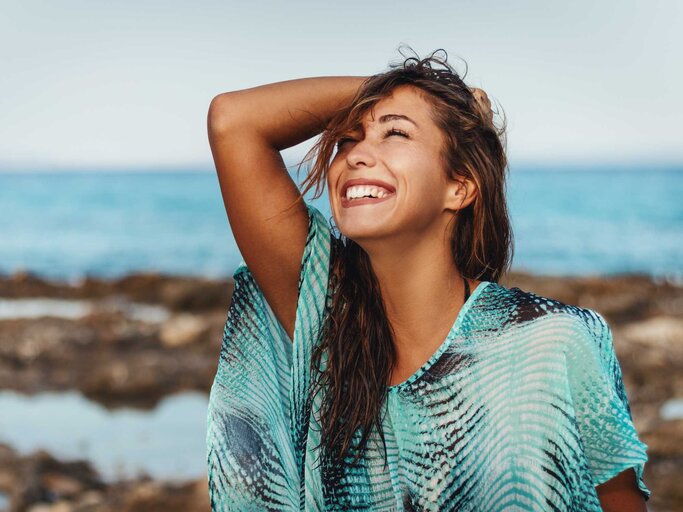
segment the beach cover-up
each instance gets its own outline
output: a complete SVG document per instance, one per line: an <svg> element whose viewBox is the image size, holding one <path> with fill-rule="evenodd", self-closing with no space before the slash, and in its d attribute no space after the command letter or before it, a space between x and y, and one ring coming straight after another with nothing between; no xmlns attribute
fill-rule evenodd
<svg viewBox="0 0 683 512"><path fill-rule="evenodd" d="M639 439L633 423L610 328L600 313L521 290L482 280L460 310L448 336L429 360L407 380L390 388L381 415L387 450L387 467L380 437L374 430L367 451L357 466L336 467L320 459L319 397L308 401L311 350L329 305L328 275L332 250L338 242L321 212L308 203L309 230L302 259L293 343L280 324L244 262L234 271L235 287L228 312L218 366L208 407L207 452L209 492L213 511L487 511L601 511L595 487L629 468L634 468L640 490L646 499L651 495L643 480L647 446Z"/></svg>

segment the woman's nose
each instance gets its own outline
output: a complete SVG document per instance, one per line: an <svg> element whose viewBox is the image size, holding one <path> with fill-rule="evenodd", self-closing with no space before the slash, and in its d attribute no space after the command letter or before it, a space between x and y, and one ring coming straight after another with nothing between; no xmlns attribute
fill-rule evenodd
<svg viewBox="0 0 683 512"><path fill-rule="evenodd" d="M374 150L371 143L370 143L365 139L354 144L347 154L347 161L350 167L357 167L364 165L367 167L371 167L375 165L375 161Z"/></svg>

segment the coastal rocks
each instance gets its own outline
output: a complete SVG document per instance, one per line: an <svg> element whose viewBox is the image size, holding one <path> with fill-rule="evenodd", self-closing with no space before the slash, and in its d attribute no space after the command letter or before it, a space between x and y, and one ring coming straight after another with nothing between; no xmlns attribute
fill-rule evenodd
<svg viewBox="0 0 683 512"><path fill-rule="evenodd" d="M88 463L83 461L60 462L44 451L38 451L30 455L22 457L6 445L0 445L0 490L10 496L13 510L26 510L38 503L52 503L64 500L74 500L86 490L101 491L105 486L96 473Z"/></svg>
<svg viewBox="0 0 683 512"><path fill-rule="evenodd" d="M0 444L0 490L10 498L12 512L156 512L208 512L210 508L208 496L208 484L206 479L187 482L172 482L154 481L145 476L132 480L109 482L102 481L94 469L85 461L61 462L42 450L23 456L18 454L6 445Z"/></svg>
<svg viewBox="0 0 683 512"><path fill-rule="evenodd" d="M655 430L643 434L643 440L648 446L648 453L654 457L679 459L683 463L683 418L665 421L661 421Z"/></svg>
<svg viewBox="0 0 683 512"><path fill-rule="evenodd" d="M174 316L163 325L159 333L159 337L163 345L170 347L175 347L182 346L198 342L208 335L208 327L203 318L197 315L187 314L180 314Z"/></svg>
<svg viewBox="0 0 683 512"><path fill-rule="evenodd" d="M619 324L647 318L658 315L683 317L683 287L669 282L657 282L648 276L636 274L629 274L606 277L598 276L539 276L521 272L511 272L500 282L508 287L517 286L526 291L553 298L565 303L597 310L612 322Z"/></svg>
<svg viewBox="0 0 683 512"><path fill-rule="evenodd" d="M640 437L648 446L648 455L649 459L646 468L645 477L653 492L652 499L648 505L651 511L656 512L678 511L683 510L683 463L683 419L661 421L649 431L643 432Z"/></svg>
<svg viewBox="0 0 683 512"><path fill-rule="evenodd" d="M651 348L669 350L674 349L674 355L680 353L675 345L683 340L683 318L675 317L662 316L660 317L654 317L644 321L627 325L623 327L622 331L623 335L629 338L631 342L640 344L644 348Z"/></svg>
<svg viewBox="0 0 683 512"><path fill-rule="evenodd" d="M683 334L683 318L657 316L638 322L632 322L617 328L614 336L619 349L618 356L623 370L632 384L630 398L637 403L647 403L661 405L665 400L683 396Z"/></svg>
<svg viewBox="0 0 683 512"><path fill-rule="evenodd" d="M73 283L64 283L43 278L26 271L19 271L8 276L0 274L0 298L15 298L42 297L68 299L98 299L108 297L122 297L128 300L161 305L175 311L204 311L212 309L225 309L233 290L234 282L230 280L174 276L167 276L153 272L131 274L122 278L109 280L88 276Z"/></svg>
<svg viewBox="0 0 683 512"><path fill-rule="evenodd" d="M78 389L86 395L107 405L130 404L151 407L167 394L185 390L208 391L216 370L225 319L224 311L216 311L189 319L185 315L169 327L130 320L119 314L102 313L75 320L49 317L0 321L0 389L13 390L27 393L54 390Z"/></svg>

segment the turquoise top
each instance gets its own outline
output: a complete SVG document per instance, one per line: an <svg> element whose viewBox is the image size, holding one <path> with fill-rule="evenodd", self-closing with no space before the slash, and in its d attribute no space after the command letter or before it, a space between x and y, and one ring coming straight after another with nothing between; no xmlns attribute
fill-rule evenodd
<svg viewBox="0 0 683 512"><path fill-rule="evenodd" d="M330 510L412 511L601 510L595 487L633 466L640 490L647 500L651 494L642 479L647 446L639 440L632 419L610 328L600 313L484 280L472 291L442 345L419 370L402 383L390 387L382 418L389 465L385 468L382 444L375 432L358 467L334 467L319 460L319 395L313 403L308 402L310 353L326 311L332 235L325 217L309 203L309 231L302 260L293 344L273 313L244 261L234 272L235 286L224 330L222 348L208 408L207 455L210 499L213 511L301 511Z"/></svg>

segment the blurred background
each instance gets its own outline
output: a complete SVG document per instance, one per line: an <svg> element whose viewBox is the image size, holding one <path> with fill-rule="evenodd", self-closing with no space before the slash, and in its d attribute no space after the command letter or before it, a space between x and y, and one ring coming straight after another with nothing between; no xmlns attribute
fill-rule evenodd
<svg viewBox="0 0 683 512"><path fill-rule="evenodd" d="M610 322L636 428L649 449L644 480L653 492L650 511L683 510L683 200L683 147L679 128L683 113L683 3L677 1L471 2L298 2L63 1L0 0L0 385L0 510L65 511L209 510L205 465L206 408L232 289L232 273L241 260L224 211L206 134L206 115L211 98L222 92L306 76L374 74L403 59L397 47L407 43L422 57L441 47L469 85L483 88L507 115L510 166L509 201L515 236L513 270L501 283L597 310ZM282 153L294 179L297 166L313 139ZM311 202L330 217L326 194Z"/></svg>

